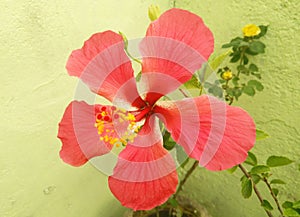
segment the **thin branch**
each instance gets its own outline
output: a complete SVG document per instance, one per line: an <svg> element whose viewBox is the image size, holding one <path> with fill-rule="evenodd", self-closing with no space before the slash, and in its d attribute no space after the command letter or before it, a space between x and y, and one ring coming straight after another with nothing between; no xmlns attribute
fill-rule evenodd
<svg viewBox="0 0 300 217"><path fill-rule="evenodd" d="M183 95L184 97L188 98L189 96L185 93L183 89L179 88L179 90Z"/></svg>
<svg viewBox="0 0 300 217"><path fill-rule="evenodd" d="M245 168L240 164L238 165L239 167L246 177L252 181L254 192L255 190L255 193L257 196L261 204L263 203L263 199L255 184L252 179L252 178ZM264 209L267 214L269 217L273 217L272 213L269 211Z"/></svg>
<svg viewBox="0 0 300 217"><path fill-rule="evenodd" d="M157 217L161 216L159 214L159 208L157 206L156 211L156 217Z"/></svg>
<svg viewBox="0 0 300 217"><path fill-rule="evenodd" d="M182 190L183 185L184 185L189 177L197 167L199 163L198 161L195 161L191 168L189 169L183 179L183 180L180 181L177 191L174 195L174 199L176 199L176 198L181 190Z"/></svg>
<svg viewBox="0 0 300 217"><path fill-rule="evenodd" d="M279 211L283 217L284 217L284 215L278 200L276 196L272 190L271 186L267 179L267 178L264 177L263 180L266 184L269 190L271 195L275 202Z"/></svg>
<svg viewBox="0 0 300 217"><path fill-rule="evenodd" d="M175 8L176 8L176 0L172 0L172 7Z"/></svg>

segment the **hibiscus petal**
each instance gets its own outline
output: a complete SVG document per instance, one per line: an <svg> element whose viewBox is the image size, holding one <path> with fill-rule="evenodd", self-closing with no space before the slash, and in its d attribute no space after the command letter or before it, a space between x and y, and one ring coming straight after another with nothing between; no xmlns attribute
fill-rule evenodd
<svg viewBox="0 0 300 217"><path fill-rule="evenodd" d="M79 77L82 81L88 85L91 90L108 99L108 100L132 104L135 100L142 102L137 91L135 80L133 76L133 71L131 63L124 50L124 42L122 36L111 31L104 31L106 32L97 33L93 35L85 42L83 48L73 51L68 60L66 67L70 75Z"/></svg>
<svg viewBox="0 0 300 217"><path fill-rule="evenodd" d="M124 206L137 210L148 210L162 204L175 192L178 181L176 170L176 166L170 154L163 148L161 134L156 119L150 126L142 129L142 130L135 140L134 145L132 144L127 145L125 149L120 153L117 165L116 166L113 175L109 177L109 186L112 192L115 196L122 204ZM161 138L157 141L158 134ZM137 139L141 136L144 139Z"/></svg>
<svg viewBox="0 0 300 217"><path fill-rule="evenodd" d="M89 105L82 101L72 101L68 106L59 125L58 137L61 141L63 145L60 154L61 159L67 163L73 166L80 166L86 163L90 158L108 153L111 150L112 146L102 141L100 141L97 129L94 125L95 125L95 106Z"/></svg>
<svg viewBox="0 0 300 217"><path fill-rule="evenodd" d="M214 97L205 95L200 97L171 102L161 102L154 110L163 121L170 132L174 140L183 147L189 156L199 161L200 165L205 167L210 170L222 170L230 168L244 161L247 157L247 153L253 146L255 142L255 125L252 119L247 112L238 107L232 107Z"/></svg>
<svg viewBox="0 0 300 217"><path fill-rule="evenodd" d="M172 9L167 11L159 17L159 19L151 23L148 29L145 37L140 44L140 50L143 57L142 73L141 82L143 82L144 89L144 93L148 93L146 99L150 102L155 101L160 97L174 90L182 84L190 79L195 71L200 69L201 65L205 62L213 51L214 45L214 41L212 33L205 25L200 17L190 12L180 9Z"/></svg>

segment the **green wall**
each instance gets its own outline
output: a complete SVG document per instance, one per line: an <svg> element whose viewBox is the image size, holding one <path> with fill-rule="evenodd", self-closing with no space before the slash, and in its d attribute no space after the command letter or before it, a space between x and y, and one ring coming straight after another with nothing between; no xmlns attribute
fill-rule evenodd
<svg viewBox="0 0 300 217"><path fill-rule="evenodd" d="M167 1L137 0L132 1L88 0L83 2L75 0L65 1L30 0L26 1L17 0L11 1L0 1L0 37L1 102L0 143L1 147L0 158L0 216L7 217L80 217L119 216L123 209L107 188L107 177L88 164L80 168L74 168L63 163L58 156L61 144L56 137L58 123L66 106L73 97L77 80L68 76L64 67L68 56L73 49L81 47L84 40L94 33L108 29L125 32L129 38L143 37L148 21L147 8L150 3L159 3L163 11L171 4ZM216 51L220 51L219 47L238 33L243 25L249 23L270 24L269 32L263 41L268 45L266 55L256 61L262 70L265 90L254 98L244 97L239 103L253 115L259 127L269 133L271 137L267 140L257 143L254 151L262 160L269 154L284 154L300 163L299 126L300 119L299 108L300 85L299 76L300 61L298 61L300 46L299 26L300 22L297 14L300 8L299 0L258 0L254 1L236 0L178 0L177 6L199 14L213 31L216 41ZM225 172L213 173L200 168L185 188L186 192L207 206L210 212L216 217L264 216L255 197L246 201L240 196L239 179L240 174L230 175ZM296 173L291 170L294 165L286 169L278 169L278 173L284 175L289 184L280 188L290 193L282 193L279 199L300 197L299 187L300 172Z"/></svg>
<svg viewBox="0 0 300 217"><path fill-rule="evenodd" d="M244 95L237 104L245 108L254 118L259 128L267 132L271 136L266 140L258 141L253 151L258 156L260 163L264 163L268 155L284 155L296 161L296 164L275 170L274 178L280 176L287 181L287 185L278 187L281 192L279 196L279 201L300 199L300 172L297 167L300 162L300 75L300 34L300 21L299 17L300 5L300 0L257 0L253 1L239 0L202 0L196 1L180 0L177 6L199 14L203 18L214 34L216 42L215 50L221 52L220 46L242 32L240 28L249 23L269 25L269 32L262 40L267 46L266 53L255 60L261 70L265 87L264 91L253 98ZM254 196L246 201L241 195L239 179L242 174L238 171L235 175L231 175L226 172L214 173L199 169L186 188L186 192L207 206L214 217L255 217L267 216L259 206L258 199ZM264 187L263 183L259 183L257 187L263 191Z"/></svg>
<svg viewBox="0 0 300 217"><path fill-rule="evenodd" d="M110 29L126 33L129 38L139 37L145 34L145 30L149 22L147 15L148 6L155 1L146 0L134 1L89 0L83 1L73 0L67 1L55 0L51 1L43 0L5 0L0 2L0 58L1 84L0 88L1 110L0 132L1 136L0 167L0 217L7 217L102 217L116 217L122 208L109 190L107 184L107 177L88 164L80 168L74 168L62 162L58 155L61 145L60 141L56 137L58 124L67 105L73 98L78 79L68 76L65 67L66 61L72 50L76 49L82 46L84 40L88 39L93 33ZM164 10L168 7L168 2L160 4Z"/></svg>

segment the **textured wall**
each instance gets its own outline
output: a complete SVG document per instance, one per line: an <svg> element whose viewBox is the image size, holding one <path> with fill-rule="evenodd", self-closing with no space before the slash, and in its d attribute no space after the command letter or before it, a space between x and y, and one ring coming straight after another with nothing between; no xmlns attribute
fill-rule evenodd
<svg viewBox="0 0 300 217"><path fill-rule="evenodd" d="M248 110L255 120L258 127L269 133L271 137L266 140L258 142L253 151L258 155L261 163L265 162L266 156L271 154L287 156L298 163L284 168L277 169L275 174L279 174L289 183L285 186L278 186L282 192L279 196L280 201L287 199L300 199L300 173L297 169L300 162L300 136L299 132L300 126L300 63L299 59L300 53L300 21L299 17L300 5L300 0L258 0L254 1L236 0L208 0L204 1L178 0L177 6L190 10L202 16L215 35L216 45L216 51L220 51L221 44L241 33L241 28L246 24L250 23L270 25L268 34L263 40L267 47L266 54L259 57L256 61L260 68L263 75L264 92L257 94L254 98L243 96L238 104ZM213 173L200 169L190 181L186 191L208 206L214 217L244 217L265 216L264 212L259 206L258 200L255 196L248 200L243 199L240 193L239 179L241 172L230 176L227 172ZM261 182L257 187L265 189Z"/></svg>
<svg viewBox="0 0 300 217"><path fill-rule="evenodd" d="M0 217L80 217L84 216L89 217L103 216L112 217L118 216L117 212L122 208L110 192L107 186L107 177L101 174L90 165L86 165L81 168L73 168L63 163L58 155L61 145L60 141L56 138L58 124L66 106L72 100L77 80L68 76L65 69L66 60L72 50L81 47L84 41L93 33L110 29L126 33L128 37L138 37L144 35L148 21L147 12L148 5L156 1L147 0L129 1L93 0L81 1L75 0L65 1L55 0L51 1L43 0L1 0L0 5L0 60L1 82L0 90L1 105L0 110L1 114L0 131L1 136L0 167ZM160 5L165 9L168 5L168 1Z"/></svg>
<svg viewBox="0 0 300 217"><path fill-rule="evenodd" d="M64 68L66 60L72 50L79 47L92 33L109 29L125 32L129 38L143 36L147 22L147 6L151 3L159 2L162 8L166 9L169 3L165 1L137 0L131 1L89 0L82 2L76 0L64 1L55 0L51 1L39 0L15 1L3 0L0 4L0 52L0 70L2 74L0 92L2 116L0 124L1 144L0 161L0 217L29 217L44 216L74 217L119 216L123 209L108 190L106 177L89 165L79 168L73 168L61 162L58 156L60 142L56 138L57 126L65 107L73 97L77 79L69 77ZM198 13L212 30L216 39L216 50L225 42L238 33L243 25L251 22L270 25L270 31L264 40L268 47L266 55L257 61L262 69L265 86L264 92L257 95L254 99L246 97L239 103L253 115L259 127L269 133L271 138L257 144L255 151L262 159L269 153L284 154L299 162L299 116L299 72L300 64L297 60L300 48L299 21L297 14L300 8L299 0L259 0L255 1L225 0L194 0L188 1L178 0L178 6ZM251 217L264 215L258 206L256 197L246 201L240 197L238 174L232 176L226 173L212 173L200 168L185 190L207 206L215 217ZM280 195L280 200L293 195L300 199L299 185L300 175L291 171L277 170L289 180L289 184L285 187L291 195Z"/></svg>

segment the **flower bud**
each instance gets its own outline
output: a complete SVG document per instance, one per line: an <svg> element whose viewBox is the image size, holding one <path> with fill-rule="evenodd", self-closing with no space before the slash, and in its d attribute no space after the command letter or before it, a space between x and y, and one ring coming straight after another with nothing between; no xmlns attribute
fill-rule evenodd
<svg viewBox="0 0 300 217"><path fill-rule="evenodd" d="M157 19L160 15L161 14L160 9L158 5L150 5L148 9L148 15L151 21L153 21Z"/></svg>
<svg viewBox="0 0 300 217"><path fill-rule="evenodd" d="M244 26L242 30L245 37L251 37L256 36L260 34L261 30L259 27L254 24L249 24L245 26Z"/></svg>

